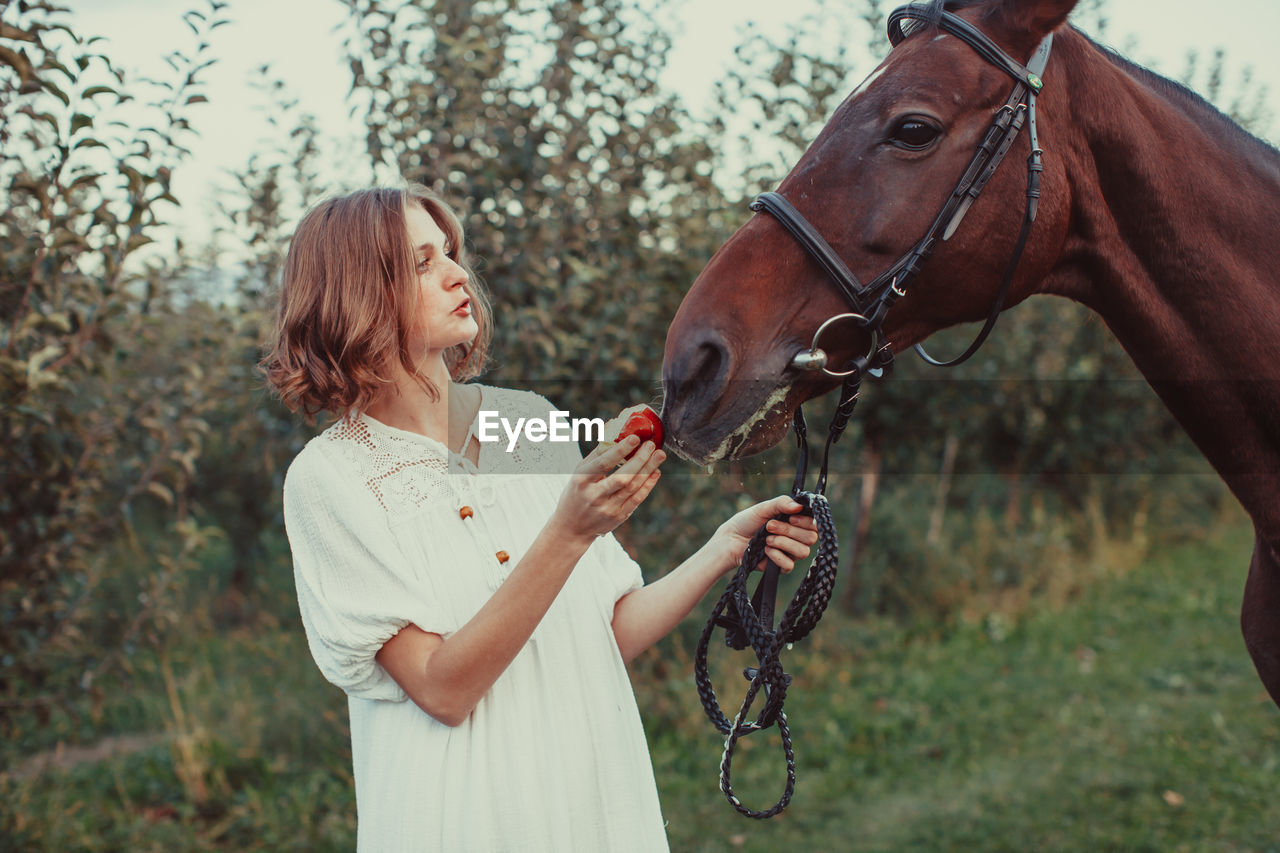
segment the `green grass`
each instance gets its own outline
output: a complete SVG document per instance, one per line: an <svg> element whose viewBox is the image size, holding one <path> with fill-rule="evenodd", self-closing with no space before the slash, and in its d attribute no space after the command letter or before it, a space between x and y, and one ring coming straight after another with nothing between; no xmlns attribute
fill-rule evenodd
<svg viewBox="0 0 1280 853"><path fill-rule="evenodd" d="M648 733L672 848L676 851L1121 850L1280 851L1280 713L1265 696L1238 635L1238 607L1251 541L1249 530L1237 524L1209 540L1162 554L1122 576L1100 579L1073 600L1053 607L1035 603L1013 616L974 612L950 626L925 629L843 618L833 611L787 659L795 679L787 705L799 758L794 803L780 818L760 823L736 816L716 787L721 743L699 708L688 664L700 614L636 665L635 682ZM296 623L263 618L251 629L194 631L162 660L138 654L129 680L110 686L100 710L63 709L4 746L0 782L0 850L353 850L354 820L344 697L319 679ZM161 735L152 745L131 754L17 779L13 774L34 749L128 733ZM772 803L784 779L776 738L742 747L734 778L743 799L757 808ZM717 662L721 695L735 699L745 685L726 653Z"/></svg>
<svg viewBox="0 0 1280 853"><path fill-rule="evenodd" d="M737 817L715 789L719 743L707 724L705 738L655 733L658 773L673 849L683 851L806 849L811 850L1280 850L1280 714L1264 694L1238 633L1238 602L1251 544L1250 531L1238 527L1211 542L1184 547L1120 577L1099 582L1077 600L1055 611L1030 611L1018 619L973 619L938 637L915 637L891 626L821 624L807 654L798 654L788 708L798 754L797 793L787 813L763 825ZM785 768L775 743L743 755L734 777L757 782L750 805L767 806L780 788Z"/></svg>

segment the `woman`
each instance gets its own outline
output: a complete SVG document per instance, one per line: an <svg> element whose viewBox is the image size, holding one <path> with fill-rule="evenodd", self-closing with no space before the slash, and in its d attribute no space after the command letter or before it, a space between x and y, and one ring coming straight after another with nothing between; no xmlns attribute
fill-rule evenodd
<svg viewBox="0 0 1280 853"><path fill-rule="evenodd" d="M754 530L777 514L799 512L800 506L784 495L731 517L691 558L653 584L644 586L639 568L610 534L654 489L665 455L650 442L603 444L581 459L576 443L529 440L482 446L474 427L482 408L509 419L547 417L555 408L538 395L471 383L484 364L491 329L488 302L467 269L460 221L444 202L421 186L405 190L373 189L326 201L307 214L293 237L285 267L276 332L263 367L271 385L294 411L334 414L337 421L304 448L289 468L284 489L285 516L301 613L312 654L325 677L348 693L360 850L665 851L666 841L649 757L625 664L668 632L737 561ZM788 571L817 539L811 519L774 520L769 556Z"/></svg>

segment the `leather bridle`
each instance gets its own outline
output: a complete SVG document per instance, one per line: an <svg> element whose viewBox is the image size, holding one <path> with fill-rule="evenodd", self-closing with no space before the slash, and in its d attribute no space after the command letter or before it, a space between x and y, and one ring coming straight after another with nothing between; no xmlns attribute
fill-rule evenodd
<svg viewBox="0 0 1280 853"><path fill-rule="evenodd" d="M988 337L1004 304L1037 212L1043 166L1036 124L1036 97L1043 85L1040 77L1051 53L1052 33L1044 37L1026 66L1014 60L981 31L954 13L915 3L899 7L888 16L888 36L895 47L922 24L912 22L935 22L942 31L960 38L983 58L1011 76L1016 83L1005 103L999 108L974 157L923 237L887 269L864 286L830 245L785 197L776 192L764 192L749 205L753 211L769 213L794 237L840 291L852 312L833 316L819 327L808 350L797 353L790 365L798 370L821 370L831 377L846 378L889 367L894 356L881 330L888 311L903 294L939 240L948 241L1009 150L1025 122L1030 138L1025 212L1021 230L986 322L973 343L960 355L945 362L933 358L918 344L915 349L925 361L938 366L955 366L971 357ZM852 359L846 370L834 371L819 344L824 333L841 321L853 322L872 334L868 352Z"/></svg>
<svg viewBox="0 0 1280 853"><path fill-rule="evenodd" d="M719 732L726 736L720 771L720 788L737 811L752 818L769 818L786 809L795 787L795 758L783 705L791 679L781 664L781 652L814 628L829 602L835 582L838 552L834 522L824 494L830 450L851 418L863 377L890 367L894 355L881 330L886 316L937 243L950 238L1011 147L1025 122L1030 135L1025 215L1019 236L985 325L971 345L959 356L944 363L932 358L917 344L916 350L927 362L946 367L967 360L984 343L1003 307L1036 215L1043 167L1036 129L1036 98L1051 48L1052 36L1045 36L1026 67L1012 59L983 33L953 13L911 3L892 12L888 20L889 38L895 46L908 36L908 21L935 21L941 30L956 36L1015 80L1013 92L998 110L971 163L923 237L886 270L864 286L811 224L780 193L767 192L754 199L750 209L771 214L804 248L836 285L853 311L830 317L816 331L809 349L795 354L790 367L797 370L819 370L842 380L841 398L831 422L814 491L805 491L809 449L802 407L795 408L793 423L800 452L792 494L814 518L820 534L817 553L775 630L773 621L780 568L769 559L753 596L746 596L747 578L763 557L767 526L757 531L700 636L695 653L695 680L704 710ZM777 725L788 770L785 788L775 805L761 811L746 807L734 793L730 772L735 748L741 738ZM732 720L722 710L711 680L707 657L714 630L723 629L729 647L753 650L759 664L743 671L751 686ZM870 332L870 349L852 359L845 370L831 371L826 353L818 346L824 334L842 322L851 322ZM761 693L765 697L762 708L752 720L751 707Z"/></svg>

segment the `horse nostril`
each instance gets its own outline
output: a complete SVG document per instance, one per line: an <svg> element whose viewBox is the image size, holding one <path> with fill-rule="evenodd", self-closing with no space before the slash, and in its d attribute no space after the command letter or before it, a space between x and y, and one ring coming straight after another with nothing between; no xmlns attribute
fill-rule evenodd
<svg viewBox="0 0 1280 853"><path fill-rule="evenodd" d="M727 352L721 343L714 341L706 341L699 345L693 359L688 378L690 382L700 384L715 384L722 380L727 364Z"/></svg>
<svg viewBox="0 0 1280 853"><path fill-rule="evenodd" d="M704 408L719 397L729 372L730 358L726 343L718 331L707 329L694 336L675 356L664 371L665 401L664 421L668 416L679 422L681 415L690 415L693 409Z"/></svg>

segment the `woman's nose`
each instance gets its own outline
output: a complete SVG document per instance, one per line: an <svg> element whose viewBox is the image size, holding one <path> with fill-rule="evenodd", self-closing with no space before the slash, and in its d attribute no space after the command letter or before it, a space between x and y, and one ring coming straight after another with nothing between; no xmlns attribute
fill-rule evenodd
<svg viewBox="0 0 1280 853"><path fill-rule="evenodd" d="M451 287L458 287L466 284L469 280L469 276L465 268L455 262L452 262L454 267L453 274L449 280Z"/></svg>

